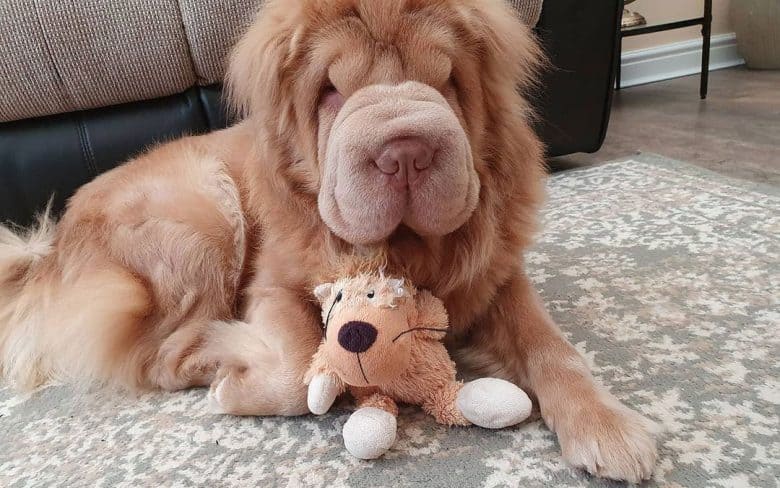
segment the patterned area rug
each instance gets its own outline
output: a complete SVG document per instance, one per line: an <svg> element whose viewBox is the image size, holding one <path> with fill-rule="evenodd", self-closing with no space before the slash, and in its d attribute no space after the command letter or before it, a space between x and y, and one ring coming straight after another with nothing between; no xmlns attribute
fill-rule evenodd
<svg viewBox="0 0 780 488"><path fill-rule="evenodd" d="M602 380L624 402L659 422L666 429L660 440L660 461L650 486L721 487L777 487L780 474L780 440L778 432L780 405L780 196L777 191L736 182L654 156L639 155L623 161L554 176L549 183L550 195L545 213L546 227L536 247L527 255L530 271L553 315ZM503 486L616 486L567 467L560 457L555 438L538 419L505 431L491 432L473 428L445 429L411 408L401 413L398 445L382 460L367 463L352 458L343 450L340 429L349 413L345 407L321 418L234 418L209 415L204 391L148 395L137 399L123 398L79 400L67 387L49 387L25 398L0 389L0 487L77 486L355 486L494 487Z"/></svg>

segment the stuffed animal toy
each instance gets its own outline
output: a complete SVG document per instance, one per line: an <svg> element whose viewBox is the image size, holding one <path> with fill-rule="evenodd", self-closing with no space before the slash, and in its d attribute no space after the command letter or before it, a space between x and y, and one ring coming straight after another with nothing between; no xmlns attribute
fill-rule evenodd
<svg viewBox="0 0 780 488"><path fill-rule="evenodd" d="M322 307L323 340L304 379L308 385L308 405L311 412L318 415L326 413L340 394L349 391L356 401L358 407L342 428L346 449L360 459L376 459L392 447L396 437L398 407L396 402L419 406L441 424L463 426L472 424L493 429L514 425L526 419L531 412L531 400L522 390L510 382L493 378L482 378L464 384L456 379L455 366L442 342L448 327L448 317L442 302L427 291L418 291L402 279L387 278L381 272L360 274L317 286L314 292Z"/></svg>

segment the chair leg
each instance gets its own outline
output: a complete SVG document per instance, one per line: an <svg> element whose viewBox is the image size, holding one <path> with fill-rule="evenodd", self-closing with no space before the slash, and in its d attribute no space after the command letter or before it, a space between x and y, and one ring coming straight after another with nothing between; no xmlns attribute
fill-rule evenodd
<svg viewBox="0 0 780 488"><path fill-rule="evenodd" d="M709 65L710 53L711 28L712 18L712 0L705 0L705 5L704 20L702 28L703 43L702 54L702 61L700 85L700 99L706 99L708 90Z"/></svg>
<svg viewBox="0 0 780 488"><path fill-rule="evenodd" d="M615 89L620 91L621 87L621 67L622 61L621 63L622 51L622 35L618 32L617 50L616 59L616 68Z"/></svg>

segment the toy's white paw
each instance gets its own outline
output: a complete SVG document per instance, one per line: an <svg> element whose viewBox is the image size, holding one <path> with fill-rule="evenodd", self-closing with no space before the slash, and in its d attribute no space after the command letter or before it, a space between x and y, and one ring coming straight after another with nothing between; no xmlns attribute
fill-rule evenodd
<svg viewBox="0 0 780 488"><path fill-rule="evenodd" d="M348 419L343 428L343 436L346 449L354 456L361 459L376 459L389 450L396 440L397 421L395 416L383 410L372 407L365 407L354 412Z"/></svg>
<svg viewBox="0 0 780 488"><path fill-rule="evenodd" d="M309 385L307 400L309 410L314 414L321 415L327 412L333 404L339 393L339 388L337 380L333 376L325 374L320 374L313 377Z"/></svg>
<svg viewBox="0 0 780 488"><path fill-rule="evenodd" d="M465 418L477 426L493 429L503 428L520 423L530 415L532 407L531 400L525 392L514 384L507 381L495 378L481 378L465 384L460 391L456 400L456 404Z"/></svg>

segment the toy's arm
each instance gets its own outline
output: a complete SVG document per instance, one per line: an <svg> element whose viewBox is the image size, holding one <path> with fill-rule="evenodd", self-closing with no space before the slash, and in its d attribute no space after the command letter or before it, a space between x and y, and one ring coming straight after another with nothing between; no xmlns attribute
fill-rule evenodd
<svg viewBox="0 0 780 488"><path fill-rule="evenodd" d="M311 412L317 415L321 415L327 412L333 404L335 400L344 390L343 384L335 375L325 374L318 374L313 377L309 383L307 401L308 407Z"/></svg>
<svg viewBox="0 0 780 488"><path fill-rule="evenodd" d="M448 315L446 310L442 301L434 296L428 290L422 290L415 296L417 313L415 327L421 328L414 333L419 337L436 340L442 340L448 328Z"/></svg>
<svg viewBox="0 0 780 488"><path fill-rule="evenodd" d="M463 414L457 404L457 399L463 384L457 381L452 381L436 390L431 391L422 406L424 411L434 417L437 422L448 426L461 425L459 426L471 425L471 423Z"/></svg>
<svg viewBox="0 0 780 488"><path fill-rule="evenodd" d="M307 401L309 409L312 413L319 415L326 413L332 405L337 397L346 390L346 386L330 367L327 366L324 356L318 350L313 357L311 365L303 380L308 386L308 394Z"/></svg>

